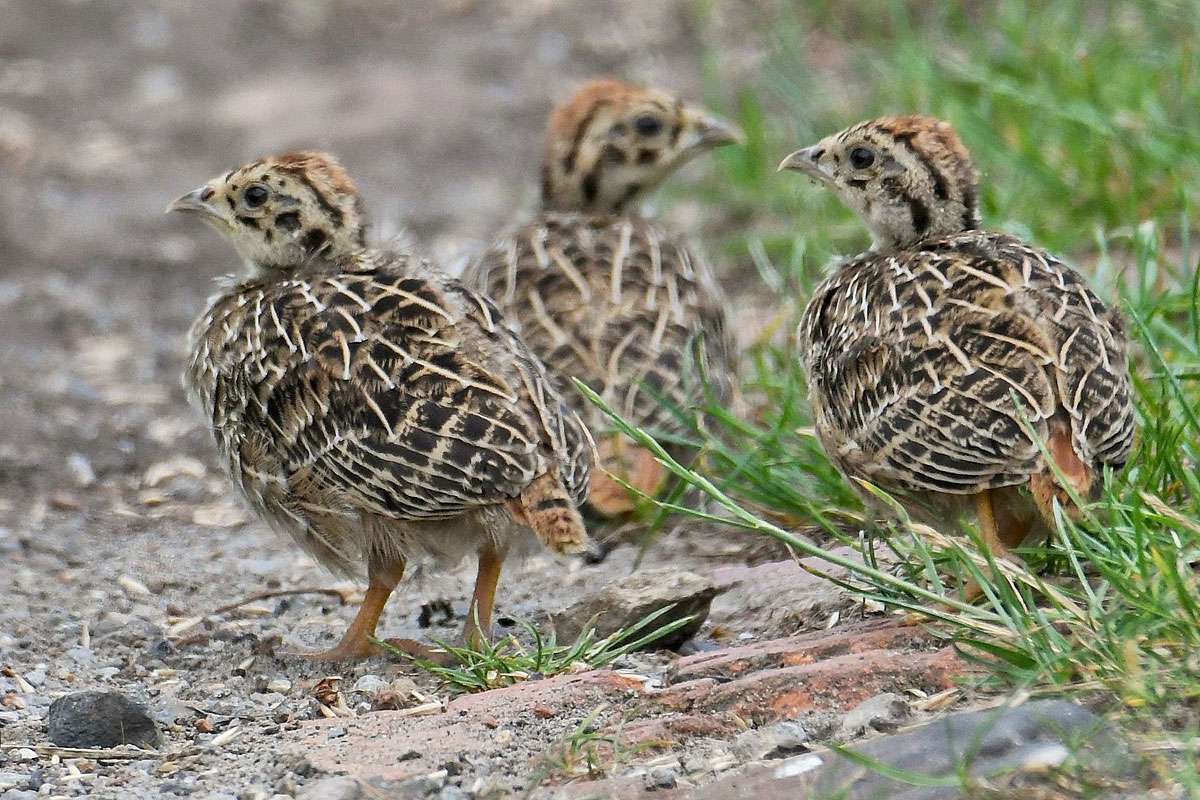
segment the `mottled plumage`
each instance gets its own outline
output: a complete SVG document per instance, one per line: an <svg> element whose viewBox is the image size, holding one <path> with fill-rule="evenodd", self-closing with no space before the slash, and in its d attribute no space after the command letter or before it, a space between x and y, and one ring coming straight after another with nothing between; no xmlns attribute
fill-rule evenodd
<svg viewBox="0 0 1200 800"><path fill-rule="evenodd" d="M1125 330L1119 314L1102 303L1073 269L1011 235L978 230L976 179L965 150L947 124L918 116L864 122L788 157L783 166L801 170L828 185L863 215L875 238L875 249L839 264L814 293L799 325L798 338L818 435L831 458L847 475L871 481L945 523L945 511L975 511L986 536L1013 547L1038 525L1035 506L1048 522L1054 496L1071 509L1041 451L1041 441L1075 490L1086 497L1098 487L1098 473L1104 466L1121 467L1130 452L1134 427ZM1032 505L1016 488L1031 488Z"/></svg>
<svg viewBox="0 0 1200 800"><path fill-rule="evenodd" d="M248 259L252 276L225 287L193 328L186 384L208 419L230 476L255 508L331 568L353 573L367 569L374 587L390 591L408 559L424 554L451 561L475 550L497 570L507 550L530 533L555 552L578 552L587 538L575 506L586 496L591 456L589 437L577 416L566 407L542 368L489 300L455 280L398 255L360 249L362 226L354 187L330 158L311 153L300 176L283 169L295 156L258 161L209 184L178 202L227 232ZM476 587L481 626L486 630L491 603L488 587ZM332 652L336 656L365 654L365 636L357 636ZM248 186L267 187L270 197L245 209ZM321 243L300 255L275 250L319 238Z"/></svg>
<svg viewBox="0 0 1200 800"><path fill-rule="evenodd" d="M569 387L568 378L576 377L591 385L617 412L635 424L660 433L680 432L682 425L669 406L688 414L703 402L702 373L709 377L719 399L727 398L734 365L723 296L703 260L683 241L629 210L643 195L695 154L737 139L738 131L665 93L610 81L596 81L586 86L551 116L543 175L543 211L537 218L500 240L469 267L465 280L491 295L530 347L546 364L598 438L601 466L651 494L664 476L654 458L612 433L608 419ZM623 487L599 473L594 476L588 504L600 514L616 515L633 509L633 499Z"/></svg>

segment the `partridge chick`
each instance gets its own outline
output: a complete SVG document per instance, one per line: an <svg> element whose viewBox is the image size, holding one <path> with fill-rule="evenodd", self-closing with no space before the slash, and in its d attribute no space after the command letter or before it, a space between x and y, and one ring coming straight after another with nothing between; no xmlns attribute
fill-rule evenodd
<svg viewBox="0 0 1200 800"><path fill-rule="evenodd" d="M863 122L789 155L779 168L799 171L828 187L863 218L873 237L873 249L840 264L816 290L800 321L798 337L818 434L827 453L846 475L865 479L891 492L923 518L937 523L974 514L985 541L997 555L1053 525L1052 501L1056 496L1070 513L1075 512L1038 443L1079 496L1092 496L1104 466L1121 467L1131 450L1134 427L1125 330L1120 315L1099 300L1079 274L1050 255L1013 236L979 229L977 177L967 151L947 122L906 115Z"/></svg>
<svg viewBox="0 0 1200 800"><path fill-rule="evenodd" d="M593 477L587 505L602 516L618 516L634 509L634 496L604 472L613 472L646 494L653 494L664 478L662 468L649 453L622 441L602 413L567 386L571 376L585 381L613 408L633 424L658 433L679 432L680 420L663 401L687 412L703 397L694 361L709 375L720 399L726 398L735 355L728 339L724 300L706 265L686 244L637 214L638 202L676 169L699 154L742 138L738 129L669 94L610 80L598 80L584 86L550 117L542 180L542 212L532 221L496 243L468 268L465 281L491 295L531 348L541 358L597 436L600 470Z"/></svg>
<svg viewBox="0 0 1200 800"><path fill-rule="evenodd" d="M450 563L475 550L480 564L465 635L473 642L488 631L501 562L510 550L529 537L558 553L580 552L588 538L576 507L586 494L592 455L586 429L549 382L542 367L483 295L402 256L364 249L365 224L361 199L342 167L327 154L302 152L266 158L227 173L175 201L168 209L195 214L228 238L245 261L246 277L224 287L192 328L185 384L209 422L229 476L256 510L327 566L344 574L365 571L370 582L365 600L338 646L312 657L330 660L366 656L380 613L411 558L428 555Z"/></svg>

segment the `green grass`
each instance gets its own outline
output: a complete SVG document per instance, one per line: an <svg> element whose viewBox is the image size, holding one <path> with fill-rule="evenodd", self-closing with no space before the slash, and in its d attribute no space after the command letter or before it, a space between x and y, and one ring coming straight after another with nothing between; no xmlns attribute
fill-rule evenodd
<svg viewBox="0 0 1200 800"><path fill-rule="evenodd" d="M603 704L590 711L562 740L553 745L537 762L523 797L532 797L536 790L547 781L561 782L582 779L595 780L609 775L622 764L641 752L666 744L653 741L645 741L629 744L622 737L624 719L613 725L600 726L599 719L609 708Z"/></svg>
<svg viewBox="0 0 1200 800"><path fill-rule="evenodd" d="M458 646L437 641L438 647L449 655L454 663L446 665L413 656L382 640L372 639L373 643L401 659L407 660L441 680L444 687L453 692L479 692L511 685L534 678L546 678L578 669L597 669L610 665L619 658L656 641L689 624L694 618L687 616L654 626L656 622L675 607L671 604L651 613L635 623L597 640L594 627L587 627L574 642L559 645L553 632L546 639L532 624L517 620L528 641L524 642L515 635L509 635L496 642L483 642L478 647Z"/></svg>
<svg viewBox="0 0 1200 800"><path fill-rule="evenodd" d="M987 665L990 685L1000 691L1087 692L1107 698L1113 717L1126 720L1148 750L1167 755L1163 778L1200 793L1195 763L1188 763L1200 722L1200 249L1192 242L1200 179L1200 2L1008 2L994 4L814 3L763 20L774 49L729 113L750 135L745 149L718 152L713 178L687 191L711 204L716 253L736 275L757 272L780 303L779 329L786 333L833 255L864 250L869 238L859 222L827 192L773 168L786 153L861 119L884 113L925 112L951 120L972 152L984 183L984 225L1020 234L1078 264L1102 297L1123 308L1134 344L1133 370L1140 430L1133 457L1078 523L1063 518L1052 542L1023 551L1024 564L996 564L968 542L919 525L883 524L861 518L862 504L827 461L811 432L803 375L783 336L767 337L746 355L743 391L750 413L709 409L717 424L692 435L703 456L690 468L658 453L678 479L709 497L705 512L672 498L660 504L665 511L746 528L837 564L831 552L793 534L800 526L820 525L832 540L893 550L908 567L894 573L850 565L856 591L928 618L969 656ZM966 608L955 599L955 588L974 577L988 590L984 603ZM721 98L720 60L714 55L709 70L713 98ZM649 448L655 445L643 432L626 430Z"/></svg>
<svg viewBox="0 0 1200 800"><path fill-rule="evenodd" d="M762 238L773 257L786 258L795 232L807 237L806 265L819 269L832 251L858 252L867 239L865 232L826 192L792 176L775 176L775 167L786 153L859 120L886 113L929 113L951 120L972 152L983 177L982 210L992 225L1030 236L1058 253L1090 250L1098 229L1126 238L1143 219L1163 220L1173 241L1185 193L1200 182L1200 4L1194 2L1081 2L1014 0L982 4L871 2L848 5L827 0L797 6L761 22L773 52L761 69L757 83L742 91L726 112L743 124L750 141L744 149L718 151L718 177L707 186L707 195L738 228L726 240L726 254L744 259L747 238ZM714 52L706 71L714 103L725 101L722 63ZM803 230L794 222L803 208Z"/></svg>

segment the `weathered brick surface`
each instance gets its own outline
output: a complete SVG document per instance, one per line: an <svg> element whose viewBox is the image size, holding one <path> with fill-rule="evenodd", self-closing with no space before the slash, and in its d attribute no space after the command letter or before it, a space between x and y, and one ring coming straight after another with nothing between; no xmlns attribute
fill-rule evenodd
<svg viewBox="0 0 1200 800"><path fill-rule="evenodd" d="M940 648L919 628L886 619L857 623L838 629L755 643L678 659L663 689L647 689L643 681L607 670L560 676L454 699L442 713L414 717L398 712L380 712L349 719L326 720L305 725L298 743L316 767L365 779L403 780L442 770L476 773L500 757L519 749L533 774L587 716L600 709L594 720L603 735L614 735L624 753L636 753L635 759L622 761L623 770L636 765L636 760L674 752L686 757L690 744L729 740L750 728L785 719L830 720L879 692L918 689L931 693L950 687L968 667L948 649ZM600 782L612 796L639 796L644 790L638 781ZM537 796L569 796L572 791L549 782Z"/></svg>
<svg viewBox="0 0 1200 800"><path fill-rule="evenodd" d="M420 776L443 769L462 769L462 764L481 763L517 748L529 749L523 730L555 726L558 734L564 737L581 719L602 703L617 708L639 695L643 682L611 671L604 670L533 681L477 694L463 695L450 702L444 712L423 716L409 716L400 711L383 711L350 718L321 720L305 724L296 743L314 766L329 772L344 772L361 779L378 778L394 781ZM537 739L529 753L530 759L542 751ZM545 709L554 710L556 719L546 719Z"/></svg>

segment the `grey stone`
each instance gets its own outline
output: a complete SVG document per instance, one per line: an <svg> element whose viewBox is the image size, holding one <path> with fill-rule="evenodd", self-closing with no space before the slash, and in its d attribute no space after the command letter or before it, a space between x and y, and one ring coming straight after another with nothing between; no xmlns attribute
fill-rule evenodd
<svg viewBox="0 0 1200 800"><path fill-rule="evenodd" d="M82 666L87 666L95 663L95 654L91 648L77 646L68 649L65 653L66 657L77 665Z"/></svg>
<svg viewBox="0 0 1200 800"><path fill-rule="evenodd" d="M647 644L645 649L675 648L697 632L707 617L712 600L719 591L713 582L693 572L669 569L659 569L639 572L611 583L602 589L585 597L554 615L555 633L560 642L574 641L589 627L595 628L597 638L603 638L639 622L649 614L668 606L675 606L636 635L642 635L675 620L690 616L694 617L688 624L659 640Z"/></svg>
<svg viewBox="0 0 1200 800"><path fill-rule="evenodd" d="M156 624L136 616L117 612L105 612L93 627L93 636L107 643L116 643L131 646L140 646L146 643L155 643L162 638L162 629Z"/></svg>
<svg viewBox="0 0 1200 800"><path fill-rule="evenodd" d="M648 790L652 791L666 789L674 789L677 784L677 776L675 771L668 767L658 767L650 770L646 776L646 780L645 784Z"/></svg>
<svg viewBox="0 0 1200 800"><path fill-rule="evenodd" d="M810 732L801 723L790 720L786 720L757 729L747 731L739 735L732 744L731 751L742 761L751 761L782 758L808 751L811 740Z"/></svg>
<svg viewBox="0 0 1200 800"><path fill-rule="evenodd" d="M356 680L351 689L354 692L369 694L373 695L389 688L390 683L377 675L371 674L364 674Z"/></svg>
<svg viewBox="0 0 1200 800"><path fill-rule="evenodd" d="M296 800L358 800L362 795L361 787L357 780L346 776L336 776L324 778L308 784L298 796Z"/></svg>
<svg viewBox="0 0 1200 800"><path fill-rule="evenodd" d="M126 744L152 749L157 748L161 741L159 731L145 708L117 692L86 691L67 695L56 700L51 705L48 717L49 738L54 744L65 747L109 747Z"/></svg>
<svg viewBox="0 0 1200 800"><path fill-rule="evenodd" d="M101 637L120 631L130 624L133 620L133 616L117 611L105 611L100 616L91 626L92 636Z"/></svg>
<svg viewBox="0 0 1200 800"><path fill-rule="evenodd" d="M1107 776L1126 778L1136 774L1139 763L1117 731L1101 718L1071 702L1060 700L1041 700L1010 709L995 709L955 714L905 732L872 739L849 749L868 759L908 773L939 777L956 775L962 766L973 776L1037 775L1072 758L1082 770ZM921 787L891 779L836 753L812 753L750 767L707 786L692 795L698 800L792 800L799 797L837 797L843 800L951 800L962 795L959 786Z"/></svg>
<svg viewBox="0 0 1200 800"><path fill-rule="evenodd" d="M896 730L911 714L909 703L900 695L888 692L879 694L865 700L846 714L841 727L841 737L846 738L857 737L870 730L888 732Z"/></svg>
<svg viewBox="0 0 1200 800"><path fill-rule="evenodd" d="M76 485L81 488L89 487L96 482L97 476L89 460L81 453L76 452L70 454L67 459L67 468Z"/></svg>
<svg viewBox="0 0 1200 800"><path fill-rule="evenodd" d="M754 629L768 638L774 635L823 626L832 614L854 606L860 601L840 585L819 576L825 572L838 578L847 576L845 571L814 559L789 560L763 563L754 566L736 565L721 566L712 571L712 578L722 593L713 602L711 617L714 624L730 626L737 630L748 626L747 621L754 620ZM861 554L853 548L838 547L832 551L855 562L863 560ZM755 634L746 632L738 637L741 641L753 640ZM769 621L771 627L763 632L762 624ZM805 567L816 568L815 572L808 571Z"/></svg>
<svg viewBox="0 0 1200 800"><path fill-rule="evenodd" d="M29 784L29 776L27 773L21 773L6 771L0 772L0 791L25 787Z"/></svg>
<svg viewBox="0 0 1200 800"><path fill-rule="evenodd" d="M14 790L4 791L0 796L0 800L39 800L40 796L37 792L30 790Z"/></svg>
<svg viewBox="0 0 1200 800"><path fill-rule="evenodd" d="M181 720L189 719L196 714L192 709L172 695L157 698L150 704L149 711L153 719L161 725L172 725Z"/></svg>

